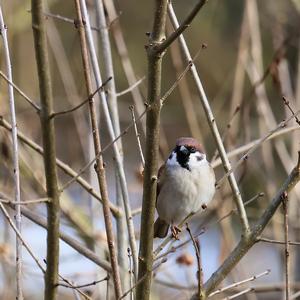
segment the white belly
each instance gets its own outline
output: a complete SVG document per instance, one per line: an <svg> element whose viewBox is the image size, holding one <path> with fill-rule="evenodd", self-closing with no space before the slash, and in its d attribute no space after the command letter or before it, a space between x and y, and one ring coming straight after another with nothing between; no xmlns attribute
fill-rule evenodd
<svg viewBox="0 0 300 300"><path fill-rule="evenodd" d="M198 212L201 208L203 204L207 205L214 195L215 189L215 178L214 173L209 164L208 163L190 171L178 166L167 166L164 180L157 201L157 209L159 216L169 224L177 225L185 219L189 214Z"/></svg>

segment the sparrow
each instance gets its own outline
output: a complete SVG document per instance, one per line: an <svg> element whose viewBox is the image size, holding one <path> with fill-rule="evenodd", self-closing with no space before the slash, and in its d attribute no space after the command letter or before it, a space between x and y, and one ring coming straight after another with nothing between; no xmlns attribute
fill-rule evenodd
<svg viewBox="0 0 300 300"><path fill-rule="evenodd" d="M181 137L176 141L176 145L166 162L160 168L158 172L158 178L156 208L158 217L154 224L154 237L163 238L167 235L170 225L173 237L178 238L178 234L181 230L177 226L196 213L206 209L207 205L213 198L215 191L215 175L213 169L207 160L203 149L196 139L189 137Z"/></svg>

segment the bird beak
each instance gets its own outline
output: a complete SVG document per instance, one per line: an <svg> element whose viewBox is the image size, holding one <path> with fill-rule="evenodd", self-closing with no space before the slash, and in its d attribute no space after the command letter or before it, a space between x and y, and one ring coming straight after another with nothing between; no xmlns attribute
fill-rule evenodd
<svg viewBox="0 0 300 300"><path fill-rule="evenodd" d="M188 149L185 147L185 146L181 146L180 148L180 152L184 154L186 157L189 153Z"/></svg>

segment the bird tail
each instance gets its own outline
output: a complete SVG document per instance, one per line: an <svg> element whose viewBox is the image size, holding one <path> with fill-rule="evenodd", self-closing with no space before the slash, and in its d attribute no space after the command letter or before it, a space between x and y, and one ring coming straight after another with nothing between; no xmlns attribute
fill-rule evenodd
<svg viewBox="0 0 300 300"><path fill-rule="evenodd" d="M158 217L154 224L154 238L159 237L157 238L162 238L166 237L168 232L169 226L166 222Z"/></svg>

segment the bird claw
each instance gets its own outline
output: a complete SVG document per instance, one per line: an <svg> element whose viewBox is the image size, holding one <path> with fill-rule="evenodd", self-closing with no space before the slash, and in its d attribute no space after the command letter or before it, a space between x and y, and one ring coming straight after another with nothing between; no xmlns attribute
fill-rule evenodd
<svg viewBox="0 0 300 300"><path fill-rule="evenodd" d="M182 231L181 230L179 227L175 226L171 226L172 237L177 240L179 240L178 234Z"/></svg>

